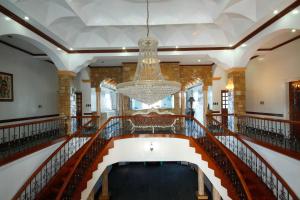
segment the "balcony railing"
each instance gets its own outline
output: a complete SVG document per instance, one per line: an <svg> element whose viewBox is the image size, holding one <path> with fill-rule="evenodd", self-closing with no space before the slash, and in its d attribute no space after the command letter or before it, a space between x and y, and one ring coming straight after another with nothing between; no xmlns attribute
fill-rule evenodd
<svg viewBox="0 0 300 200"><path fill-rule="evenodd" d="M32 200L36 198L37 194L39 194L44 187L48 184L51 179L61 168L80 148L89 141L91 137L86 136L82 135L88 130L84 130L87 128L90 130L91 123L95 121L98 117L84 117L85 124L82 124L82 126L78 126L78 130L73 134L55 151L40 165L31 176L23 185L15 195L12 199Z"/></svg>
<svg viewBox="0 0 300 200"><path fill-rule="evenodd" d="M143 134L150 133L157 134L170 133L181 134L195 138L198 144L204 147L208 154L212 157L223 172L231 181L239 199L251 199L250 196L249 191L240 173L234 163L226 153L222 144L216 140L214 136L210 134L205 127L192 117L179 115L164 115L160 116L150 116L140 117L127 116L110 118L106 123L104 123L97 133L89 142L62 186L61 186L60 191L57 195L56 199L72 199L79 196L85 181L88 176L101 160L101 153L110 139L127 134ZM175 122L174 126L170 125Z"/></svg>
<svg viewBox="0 0 300 200"><path fill-rule="evenodd" d="M13 155L17 153L25 152L25 151L34 147L48 142L64 136L66 135L66 117L57 117L52 119L33 121L35 122L30 122L14 124L10 125L0 126L0 161L2 161Z"/></svg>
<svg viewBox="0 0 300 200"><path fill-rule="evenodd" d="M215 119L228 127L232 131L248 137L261 142L272 145L272 146L281 148L281 149L300 153L300 121L294 121L277 119L257 117L248 115L216 115L212 115Z"/></svg>
<svg viewBox="0 0 300 200"><path fill-rule="evenodd" d="M237 134L229 130L225 124L220 123L221 119L219 116L208 116L207 118L209 130L214 133L216 138L220 141L233 153L249 167L273 193L276 198L281 200L298 199L296 195L290 187L286 182L273 168L268 162L264 159Z"/></svg>

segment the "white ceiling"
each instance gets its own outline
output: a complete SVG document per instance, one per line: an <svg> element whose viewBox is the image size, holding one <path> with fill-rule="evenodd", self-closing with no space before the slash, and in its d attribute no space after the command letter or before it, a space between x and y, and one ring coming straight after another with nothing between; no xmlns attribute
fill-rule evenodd
<svg viewBox="0 0 300 200"><path fill-rule="evenodd" d="M160 43L160 47L171 47L178 46L182 47L201 46L227 46L237 42L256 28L272 17L275 9L280 11L293 2L295 0L180 0L150 0L150 21L151 27L150 34L158 39ZM10 0L6 2L21 12L30 17L29 23L36 23L54 35L58 41L61 41L69 47L76 49L88 49L95 48L99 49L127 47L136 47L138 39L145 36L146 7L145 0Z"/></svg>

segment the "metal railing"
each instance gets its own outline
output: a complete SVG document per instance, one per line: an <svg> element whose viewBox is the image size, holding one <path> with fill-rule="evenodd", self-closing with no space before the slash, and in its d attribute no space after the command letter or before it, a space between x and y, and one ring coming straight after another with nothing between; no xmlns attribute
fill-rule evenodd
<svg viewBox="0 0 300 200"><path fill-rule="evenodd" d="M210 131L214 133L216 138L220 141L233 153L251 169L261 180L273 193L276 198L280 200L287 200L298 199L295 193L285 181L272 167L268 162L264 159L251 147L242 139L239 136L239 135L233 132L228 129L226 124L222 124L219 116L207 116L208 127Z"/></svg>
<svg viewBox="0 0 300 200"><path fill-rule="evenodd" d="M45 120L41 120L30 122L14 124L10 125L0 126L0 160L3 160L16 153L23 152L35 146L39 145L66 135L66 119L68 118L62 117L58 117Z"/></svg>
<svg viewBox="0 0 300 200"><path fill-rule="evenodd" d="M86 176L93 171L93 162L95 168L95 161L96 163L99 156L109 140L115 137L127 134L143 134L147 133L160 134L164 133L183 134L195 138L198 144L204 148L217 164L222 171L230 180L237 195L241 199L251 199L248 189L239 171L224 149L223 145L201 124L196 120L190 116L176 115L163 115L159 116L141 116L137 117L131 116L115 117L111 118L100 128L95 136L89 142L76 163L73 169L62 186L60 191L57 195L56 199L73 199L75 193L79 196L81 192L80 187ZM173 128L171 125L175 120L176 122ZM137 129L137 127L142 127L144 128ZM147 127L150 130L146 131Z"/></svg>
<svg viewBox="0 0 300 200"><path fill-rule="evenodd" d="M300 121L295 121L267 118L257 117L249 115L227 115L213 114L214 119L215 119L228 127L232 131L248 137L261 142L265 143L287 150L296 152L300 152Z"/></svg>
<svg viewBox="0 0 300 200"><path fill-rule="evenodd" d="M89 141L91 137L83 137L82 132L86 132L85 128L89 127L90 123L94 121L96 117L86 117L85 123L80 128L79 126L77 131L73 134L55 151L39 166L31 176L23 185L18 191L13 198L15 200L19 199L22 200L32 200L36 198L36 197L49 182L51 179L61 168L81 147Z"/></svg>

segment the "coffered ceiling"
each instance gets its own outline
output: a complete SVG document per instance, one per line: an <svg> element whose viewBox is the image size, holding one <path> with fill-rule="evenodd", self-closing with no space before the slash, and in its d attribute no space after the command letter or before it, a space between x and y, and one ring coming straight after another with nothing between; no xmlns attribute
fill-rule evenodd
<svg viewBox="0 0 300 200"><path fill-rule="evenodd" d="M6 5L16 13L25 15L29 17L29 22L39 27L69 48L78 49L109 49L126 47L127 48L133 48L137 46L138 39L146 35L145 23L146 19L146 7L145 0L6 0ZM273 17L275 9L279 12L295 1L293 0L180 0L150 0L150 35L157 38L160 43L160 47L198 47L229 46L236 43L272 17Z"/></svg>

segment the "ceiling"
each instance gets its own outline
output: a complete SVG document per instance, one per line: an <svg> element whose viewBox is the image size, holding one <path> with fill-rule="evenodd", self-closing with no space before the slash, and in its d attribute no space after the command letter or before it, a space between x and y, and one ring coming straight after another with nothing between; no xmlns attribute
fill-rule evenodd
<svg viewBox="0 0 300 200"><path fill-rule="evenodd" d="M69 48L78 49L109 49L126 47L127 48L132 48L137 46L138 39L146 35L145 23L146 19L146 7L145 0L5 0L6 4L18 14L24 14L30 18L29 22L35 25L49 33L58 41L60 41ZM281 11L295 0L183 0L150 0L150 35L158 39L161 47L225 46L236 43L254 30L273 16L273 10Z"/></svg>
<svg viewBox="0 0 300 200"><path fill-rule="evenodd" d="M0 39L0 43L1 41L5 43L5 44L9 44L12 48L19 48L19 50L22 50L28 52L29 54L36 55L40 55L45 54L44 52L29 42L28 42L20 37L16 36L7 35L5 36L1 36Z"/></svg>

